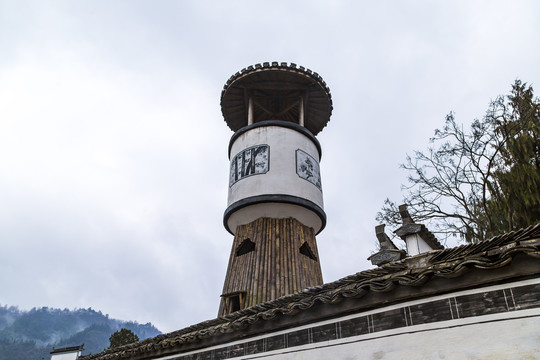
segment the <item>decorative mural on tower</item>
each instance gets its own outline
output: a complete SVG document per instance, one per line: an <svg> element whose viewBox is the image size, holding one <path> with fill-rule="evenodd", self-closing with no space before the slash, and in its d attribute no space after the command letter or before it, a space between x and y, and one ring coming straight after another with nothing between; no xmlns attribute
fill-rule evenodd
<svg viewBox="0 0 540 360"><path fill-rule="evenodd" d="M263 174L269 171L269 163L270 149L269 145L256 145L240 152L231 160L230 177L229 186L231 186L243 178L254 175Z"/></svg>
<svg viewBox="0 0 540 360"><path fill-rule="evenodd" d="M296 152L296 171L299 177L308 181L315 185L318 189L322 191L321 179L320 174L320 170L318 162L311 156L302 150L298 149Z"/></svg>

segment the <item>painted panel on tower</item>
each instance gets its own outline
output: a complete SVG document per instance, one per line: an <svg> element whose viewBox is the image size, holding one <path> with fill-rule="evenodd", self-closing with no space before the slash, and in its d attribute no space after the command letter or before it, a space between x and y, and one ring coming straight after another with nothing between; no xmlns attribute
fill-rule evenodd
<svg viewBox="0 0 540 360"><path fill-rule="evenodd" d="M246 149L235 155L231 161L230 176L229 186L231 186L243 178L254 175L263 174L269 171L269 165L270 149L269 145L257 145Z"/></svg>
<svg viewBox="0 0 540 360"><path fill-rule="evenodd" d="M313 184L322 191L321 179L320 174L320 170L318 162L311 156L305 152L297 148L296 153L296 171L299 177L308 181Z"/></svg>

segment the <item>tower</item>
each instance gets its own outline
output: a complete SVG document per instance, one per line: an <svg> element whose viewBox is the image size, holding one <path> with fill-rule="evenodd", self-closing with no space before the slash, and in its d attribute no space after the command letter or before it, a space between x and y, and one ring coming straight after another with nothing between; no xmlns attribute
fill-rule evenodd
<svg viewBox="0 0 540 360"><path fill-rule="evenodd" d="M218 315L222 316L241 309L323 283L315 235L322 231L326 223L319 166L322 153L320 144L315 136L326 126L332 111L332 102L329 88L318 74L295 64L273 62L250 66L233 75L226 83L221 95L221 108L225 121L234 132L229 143L230 172L229 179L228 204L224 214L224 226L234 237Z"/></svg>

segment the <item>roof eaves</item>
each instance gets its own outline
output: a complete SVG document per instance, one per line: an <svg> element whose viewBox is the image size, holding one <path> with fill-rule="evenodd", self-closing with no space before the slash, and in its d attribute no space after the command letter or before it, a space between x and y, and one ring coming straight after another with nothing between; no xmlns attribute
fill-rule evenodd
<svg viewBox="0 0 540 360"><path fill-rule="evenodd" d="M206 321L181 330L129 345L84 357L88 360L100 359L105 360L114 360L177 346L220 334L229 333L246 327L260 321L270 320L282 315L293 315L310 308L317 302L326 304L336 302L343 298L359 298L371 291L384 293L397 285L408 286L420 286L433 277L447 278L460 276L469 268L478 268L486 270L497 269L510 263L515 255L520 253L540 258L540 223L530 227L498 236L486 241L442 250L435 250L395 262L391 262L376 268L367 270L345 277L334 282L311 288L242 310L235 312L224 317ZM417 264L426 264L423 266L415 266L411 263Z"/></svg>

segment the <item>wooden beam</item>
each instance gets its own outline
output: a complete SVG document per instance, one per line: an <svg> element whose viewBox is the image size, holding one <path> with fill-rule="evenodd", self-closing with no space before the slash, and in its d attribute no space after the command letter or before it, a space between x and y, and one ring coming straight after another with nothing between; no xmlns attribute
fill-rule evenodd
<svg viewBox="0 0 540 360"><path fill-rule="evenodd" d="M304 101L303 97L300 97L299 100L299 117L298 122L300 126L304 126Z"/></svg>
<svg viewBox="0 0 540 360"><path fill-rule="evenodd" d="M254 104L258 106L259 108L265 112L270 115L273 115L273 112L268 109L262 105L258 102L254 100Z"/></svg>
<svg viewBox="0 0 540 360"><path fill-rule="evenodd" d="M285 108L285 109L276 114L276 116L280 116L284 114L290 110L298 105L298 102L295 102L293 103Z"/></svg>
<svg viewBox="0 0 540 360"><path fill-rule="evenodd" d="M248 125L254 124L253 123L253 97L251 96L249 96L248 103Z"/></svg>

